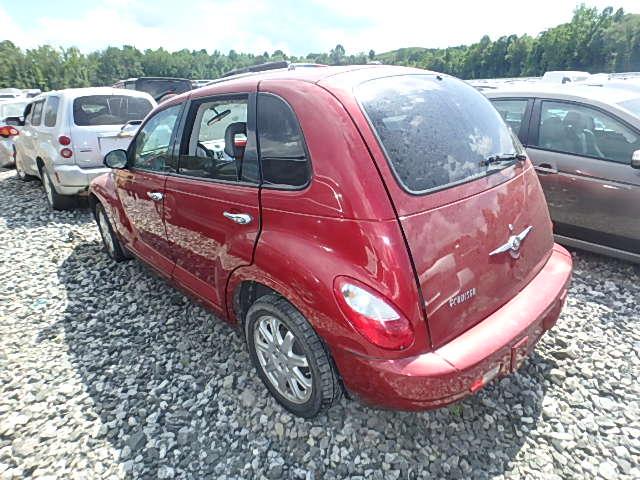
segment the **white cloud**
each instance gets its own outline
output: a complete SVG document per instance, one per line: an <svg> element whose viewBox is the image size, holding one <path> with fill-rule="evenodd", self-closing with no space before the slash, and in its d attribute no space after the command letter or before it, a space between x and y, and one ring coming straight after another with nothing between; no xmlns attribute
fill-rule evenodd
<svg viewBox="0 0 640 480"><path fill-rule="evenodd" d="M43 8L25 25L18 25L4 8L0 7L0 38L9 38L21 47L31 47L45 43L57 46L79 46L84 52L126 44L133 45L141 49L163 47L172 51L180 48L248 52L257 54L278 49L296 55L329 50L339 42L351 53L373 49L378 52L409 46L442 47L473 43L487 33L493 40L502 35L527 33L533 35L570 19L577 0L539 0L532 2L502 0L431 2L415 0L314 0L311 4L282 0L257 0L246 2L199 0L168 1L97 0L89 7L85 7L75 16L60 16L47 8L55 9L55 2ZM639 0L616 0L617 4L632 12L640 12ZM589 4L603 9L610 0L590 0Z"/></svg>

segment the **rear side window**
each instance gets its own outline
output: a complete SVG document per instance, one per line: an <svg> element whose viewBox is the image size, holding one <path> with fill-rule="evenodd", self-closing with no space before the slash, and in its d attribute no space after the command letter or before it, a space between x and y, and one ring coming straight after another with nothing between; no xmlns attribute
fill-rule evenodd
<svg viewBox="0 0 640 480"><path fill-rule="evenodd" d="M81 126L120 125L124 124L132 120L142 120L152 110L152 105L150 101L145 98L122 95L94 95L90 96L79 97L74 100L73 109L74 121L76 125Z"/></svg>
<svg viewBox="0 0 640 480"><path fill-rule="evenodd" d="M491 100L498 112L502 117L505 122L518 137L522 142L524 131L524 117L528 101L525 99L511 99L507 100Z"/></svg>
<svg viewBox="0 0 640 480"><path fill-rule="evenodd" d="M31 124L34 126L38 126L41 124L42 112L43 108L44 100L35 103L33 107L32 115L31 120Z"/></svg>
<svg viewBox="0 0 640 480"><path fill-rule="evenodd" d="M44 111L44 125L48 127L54 127L56 124L57 116L59 105L59 97L52 96L48 98Z"/></svg>
<svg viewBox="0 0 640 480"><path fill-rule="evenodd" d="M480 93L466 83L447 77L417 74L379 78L365 82L356 88L356 96L377 135L398 180L403 187L412 193L427 193L483 177L508 166L509 162L499 162L486 165L486 159L496 155L522 154L522 147L504 123L492 104Z"/></svg>
<svg viewBox="0 0 640 480"><path fill-rule="evenodd" d="M259 93L257 107L257 126L260 157L264 184L278 186L299 188L304 186L310 181L310 169L302 132L297 119L290 106L279 97L271 94Z"/></svg>

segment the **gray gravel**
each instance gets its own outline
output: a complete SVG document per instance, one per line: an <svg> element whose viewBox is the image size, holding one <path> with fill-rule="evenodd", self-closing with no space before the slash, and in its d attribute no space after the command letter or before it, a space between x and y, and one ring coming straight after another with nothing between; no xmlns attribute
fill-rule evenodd
<svg viewBox="0 0 640 480"><path fill-rule="evenodd" d="M98 232L87 210L54 213L47 208L39 182L22 184L10 173L0 173L0 183L0 471L0 479L25 478L270 478L275 479L364 478L387 479L439 478L580 479L585 478L640 479L640 322L638 310L640 267L581 252L575 255L575 276L567 306L557 326L518 373L453 407L419 414L375 410L344 399L326 415L309 422L288 415L267 394L250 364L242 342L233 330L159 280L137 261L115 264L101 251Z"/></svg>

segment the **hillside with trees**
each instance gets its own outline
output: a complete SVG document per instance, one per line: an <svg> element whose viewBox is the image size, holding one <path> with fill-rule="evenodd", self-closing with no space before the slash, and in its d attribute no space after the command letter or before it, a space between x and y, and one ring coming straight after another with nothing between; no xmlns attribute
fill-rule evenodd
<svg viewBox="0 0 640 480"><path fill-rule="evenodd" d="M491 40L487 34L475 44L438 49L414 47L378 54L372 51L347 56L344 46L338 45L328 53L311 53L303 57L288 56L280 50L260 55L241 53L232 50L225 54L217 50L210 54L204 49L197 51L182 50L170 52L162 48L141 51L132 46L110 47L104 50L85 54L75 48L57 48L47 45L24 51L9 40L0 41L0 87L37 88L44 90L112 84L119 79L142 76L170 76L194 79L215 78L232 69L269 61L315 62L332 65L361 64L374 60L389 64L414 66L451 74L465 79L499 77L538 76L548 70L583 70L593 72L640 71L640 15L628 13L608 7L601 11L581 5L575 11L571 21L540 33L537 37L510 35Z"/></svg>

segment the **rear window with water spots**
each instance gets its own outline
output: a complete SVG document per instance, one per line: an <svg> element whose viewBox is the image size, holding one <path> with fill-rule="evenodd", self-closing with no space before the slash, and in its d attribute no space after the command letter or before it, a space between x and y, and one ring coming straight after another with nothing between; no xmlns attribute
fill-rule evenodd
<svg viewBox="0 0 640 480"><path fill-rule="evenodd" d="M412 193L427 193L480 178L510 165L504 162L485 165L484 161L490 156L523 153L522 147L489 101L472 87L461 81L450 77L430 74L417 74L385 77L367 81L356 87L356 96L377 135L398 180L403 187Z"/></svg>

